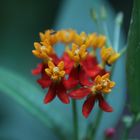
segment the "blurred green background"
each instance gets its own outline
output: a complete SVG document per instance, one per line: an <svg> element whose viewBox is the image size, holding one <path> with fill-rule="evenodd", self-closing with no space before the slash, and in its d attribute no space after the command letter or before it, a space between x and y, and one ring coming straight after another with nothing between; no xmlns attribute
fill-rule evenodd
<svg viewBox="0 0 140 140"><path fill-rule="evenodd" d="M52 28L56 29L67 28L75 28L79 31L85 30L87 32L97 31L96 30L95 26L90 18L89 13L90 8L95 7L100 5L104 1L89 0L85 1L75 0L27 0L0 0L0 67L5 67L9 70L11 70L22 76L35 86L40 87L35 83L35 79L30 72L32 68L34 68L39 61L30 53L33 48L33 42L39 40L38 33L41 31ZM13 100L7 96L0 92L0 140L34 140L57 139L54 134L41 123L37 121L37 119L33 117L29 114L18 104ZM125 15L124 21L125 21L123 26L125 30L125 34L127 34L129 24L130 16L132 5L132 0L127 1L127 5L120 0L117 1L113 0L108 1L111 5L104 3L110 11L111 17L108 22L109 23L111 19L113 19L115 11L113 11L113 7L117 11L123 11ZM114 113L114 118L106 115L105 120L109 117L111 117L112 121L117 122L123 109L118 106L119 109ZM123 101L125 98L124 94L122 95L118 95L120 99L120 104L124 105ZM55 101L52 107L55 107L57 103ZM109 26L113 29L113 22ZM123 75L124 71L120 72L120 76ZM109 125L115 125L114 122ZM84 129L86 124L82 125ZM120 65L124 64L123 60ZM66 123L69 120L65 119ZM65 107L66 110L70 108ZM61 104L59 109L62 108ZM102 131L103 133L103 129L101 126ZM124 39L121 41L124 42ZM89 119L92 120L92 117ZM26 90L28 91L28 87ZM116 98L114 95L114 99ZM84 120L83 118L80 120ZM60 121L63 122L63 120ZM87 121L84 122L87 123Z"/></svg>

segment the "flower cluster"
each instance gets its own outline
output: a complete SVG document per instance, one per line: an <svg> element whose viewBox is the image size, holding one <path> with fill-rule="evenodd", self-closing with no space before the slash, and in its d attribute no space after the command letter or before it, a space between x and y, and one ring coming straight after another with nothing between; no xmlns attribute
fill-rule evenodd
<svg viewBox="0 0 140 140"><path fill-rule="evenodd" d="M32 52L34 55L42 60L38 65L32 72L33 75L40 75L40 77L37 81L43 89L48 87L48 91L44 99L44 103L49 103L57 96L63 103L67 104L70 102L70 98L78 100L81 99L86 98L86 99L83 105L82 112L85 117L88 117L90 113L93 108L96 101L98 101L99 106L103 111L110 112L112 111L112 107L108 105L104 98L104 95L110 93L112 88L115 86L115 82L111 81L109 72L106 71L106 65L110 66L120 57L119 53L115 52L112 47L106 47L106 37L102 35L97 35L96 33L88 34L82 31L79 35L75 30L70 29L68 30L62 30L56 31L52 30L48 30L44 33L40 33L40 42L35 42L34 45L35 49ZM55 51L55 47L57 43L61 43L66 46L62 56L59 58ZM97 49L101 50L100 51L101 63L98 62L97 57Z"/></svg>

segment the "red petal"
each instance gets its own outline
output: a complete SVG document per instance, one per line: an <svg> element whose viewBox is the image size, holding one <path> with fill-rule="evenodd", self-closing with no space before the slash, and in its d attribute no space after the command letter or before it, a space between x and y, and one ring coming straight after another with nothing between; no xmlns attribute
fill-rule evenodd
<svg viewBox="0 0 140 140"><path fill-rule="evenodd" d="M33 69L32 72L33 75L37 75L41 73L43 69L43 64L41 63L37 65L37 68Z"/></svg>
<svg viewBox="0 0 140 140"><path fill-rule="evenodd" d="M96 96L89 96L91 97L87 98L83 105L82 109L82 113L86 119L88 117L94 106L96 98Z"/></svg>
<svg viewBox="0 0 140 140"><path fill-rule="evenodd" d="M64 86L65 84L66 89L70 89L76 87L77 86L79 82L78 75L78 69L77 68L73 68L70 73L68 78L69 79L64 81Z"/></svg>
<svg viewBox="0 0 140 140"><path fill-rule="evenodd" d="M50 56L53 60L53 62L56 66L60 61L60 60L55 53L48 56Z"/></svg>
<svg viewBox="0 0 140 140"><path fill-rule="evenodd" d="M113 110L111 106L106 102L101 94L100 93L97 97L99 102L99 106L103 111L108 112L112 112Z"/></svg>
<svg viewBox="0 0 140 140"><path fill-rule="evenodd" d="M97 75L100 75L101 76L107 73L105 69L103 69L97 65L96 65L93 71L92 73L91 71L91 78L94 80Z"/></svg>
<svg viewBox="0 0 140 140"><path fill-rule="evenodd" d="M64 53L62 59L64 62L65 66L65 70L68 75L71 71L74 65L74 61L70 59L70 58L67 53Z"/></svg>
<svg viewBox="0 0 140 140"><path fill-rule="evenodd" d="M81 99L85 97L90 94L91 90L89 88L85 88L83 87L76 90L73 90L73 91L69 93L69 96L74 99Z"/></svg>
<svg viewBox="0 0 140 140"><path fill-rule="evenodd" d="M74 68L74 66L69 75L69 78L68 79L78 80L79 76L78 78L78 68Z"/></svg>
<svg viewBox="0 0 140 140"><path fill-rule="evenodd" d="M97 60L95 56L89 55L87 57L81 64L83 67L83 68L88 75L88 76L92 77L93 81L94 79L97 75L102 75L106 73L104 69L99 66Z"/></svg>
<svg viewBox="0 0 140 140"><path fill-rule="evenodd" d="M97 65L98 65L98 63L96 57L89 54L85 60L81 63L83 67L85 67L87 69L94 69L94 66Z"/></svg>
<svg viewBox="0 0 140 140"><path fill-rule="evenodd" d="M65 64L65 70L68 75L71 71L74 65L74 62L72 61L67 64ZM65 63L65 62L64 61L64 63Z"/></svg>
<svg viewBox="0 0 140 140"><path fill-rule="evenodd" d="M90 80L90 79L88 75L86 73L83 68L81 68L79 74L79 80L81 85L86 86L90 86L94 84L88 80Z"/></svg>
<svg viewBox="0 0 140 140"><path fill-rule="evenodd" d="M106 73L105 69L101 68L99 65L95 65L93 69L89 69L85 68L84 69L89 76L94 80L97 75L100 75L101 76L105 74Z"/></svg>
<svg viewBox="0 0 140 140"><path fill-rule="evenodd" d="M57 86L57 95L58 97L63 103L68 104L70 102L69 97L66 92L66 90L64 86L63 87L62 83L58 85Z"/></svg>
<svg viewBox="0 0 140 140"><path fill-rule="evenodd" d="M49 87L51 84L52 82L49 77L49 79L40 78L42 79L38 79L37 81L41 86L43 89Z"/></svg>
<svg viewBox="0 0 140 140"><path fill-rule="evenodd" d="M77 86L79 82L79 80L75 80L69 79L70 80L66 80L62 83L64 83L66 89L68 90L73 88Z"/></svg>
<svg viewBox="0 0 140 140"><path fill-rule="evenodd" d="M55 98L56 94L56 88L54 84L51 84L50 88L49 88L48 92L45 97L44 100L45 105L46 104L50 102Z"/></svg>

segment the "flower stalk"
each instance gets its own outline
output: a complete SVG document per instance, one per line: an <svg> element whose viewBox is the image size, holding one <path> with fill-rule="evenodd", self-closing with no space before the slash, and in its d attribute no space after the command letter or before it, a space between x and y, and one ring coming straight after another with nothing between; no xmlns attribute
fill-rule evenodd
<svg viewBox="0 0 140 140"><path fill-rule="evenodd" d="M62 30L56 31L52 30L48 30L44 33L40 33L40 42L34 44L35 49L31 52L38 58L42 60L38 65L32 72L33 75L40 75L40 77L37 81L38 83L43 89L48 88L48 92L46 94L44 98L44 103L47 104L53 101L57 95L58 99L59 98L62 103L66 104L70 104L70 98L72 98L73 124L73 129L74 133L73 140L79 140L78 123L78 113L76 100L80 100L86 98L83 105L82 109L82 113L85 118L89 116L97 101L100 109L97 114L97 118L96 122L92 125L91 129L88 134L89 140L96 136L96 132L101 120L102 116L102 110L106 112L112 112L113 108L109 105L104 97L111 92L114 86L115 86L115 82L110 80L110 73L106 69L106 65L111 66L120 56L120 54L114 50L111 46L107 46L107 37L103 35L97 35L97 33L93 33L87 34L85 32L81 32L79 35L75 30L70 29L66 30ZM58 56L53 47L59 42L64 44L66 47L61 57ZM97 49L100 49L101 62L99 62L95 54L98 53ZM90 52L89 48L95 52L94 54Z"/></svg>
<svg viewBox="0 0 140 140"><path fill-rule="evenodd" d="M72 99L72 104L73 118L73 128L74 140L78 140L79 139L78 126L78 116L77 105L76 101Z"/></svg>

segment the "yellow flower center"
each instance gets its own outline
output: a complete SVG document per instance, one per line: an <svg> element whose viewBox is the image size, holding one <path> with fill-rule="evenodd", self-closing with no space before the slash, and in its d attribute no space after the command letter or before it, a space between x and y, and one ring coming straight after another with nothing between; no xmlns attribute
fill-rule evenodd
<svg viewBox="0 0 140 140"><path fill-rule="evenodd" d="M42 46L40 47L41 51L45 51L46 50L46 46Z"/></svg>
<svg viewBox="0 0 140 140"><path fill-rule="evenodd" d="M53 70L54 73L59 73L59 68L58 67L54 67Z"/></svg>
<svg viewBox="0 0 140 140"><path fill-rule="evenodd" d="M48 64L48 68L45 69L46 74L53 80L56 81L61 80L62 76L63 78L65 74L64 67L64 62L63 61L59 62L59 63L56 67L52 61L49 61Z"/></svg>
<svg viewBox="0 0 140 140"><path fill-rule="evenodd" d="M79 55L79 51L81 50L77 49L74 51L75 56L76 55Z"/></svg>
<svg viewBox="0 0 140 140"><path fill-rule="evenodd" d="M83 45L79 47L78 45L74 44L72 44L72 49L70 49L72 50L68 49L66 51L72 60L74 60L76 64L80 63L80 61L85 59L87 55L86 45Z"/></svg>
<svg viewBox="0 0 140 140"><path fill-rule="evenodd" d="M102 76L99 75L96 77L94 83L95 81L95 84L91 89L94 94L99 92L103 93L107 93L111 92L111 89L115 86L115 82L111 81L110 81L109 77L110 77L109 73L106 74Z"/></svg>

